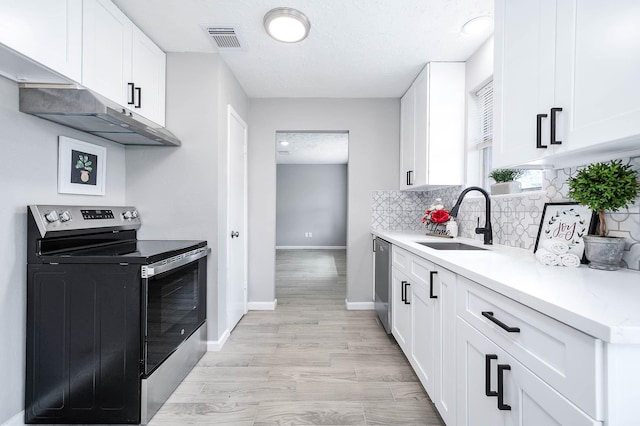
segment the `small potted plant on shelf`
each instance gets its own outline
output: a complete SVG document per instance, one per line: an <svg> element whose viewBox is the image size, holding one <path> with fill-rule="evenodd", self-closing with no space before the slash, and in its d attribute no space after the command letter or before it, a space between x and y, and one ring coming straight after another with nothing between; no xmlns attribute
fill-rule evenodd
<svg viewBox="0 0 640 426"><path fill-rule="evenodd" d="M516 169L494 169L488 176L497 183L491 184L491 195L497 195L514 193L518 193L522 192L521 182L515 181L524 174L524 170Z"/></svg>
<svg viewBox="0 0 640 426"><path fill-rule="evenodd" d="M606 270L617 270L623 254L625 239L620 237L607 236L607 231L605 217L605 211L615 212L622 208L628 208L628 204L633 204L640 191L640 185L637 179L637 171L633 170L629 164L624 165L619 159L608 162L594 163L585 168L578 171L575 176L568 178L569 190L569 197L579 203L588 207L598 214L599 229L597 235L587 235L583 237L585 244L585 254L591 268Z"/></svg>

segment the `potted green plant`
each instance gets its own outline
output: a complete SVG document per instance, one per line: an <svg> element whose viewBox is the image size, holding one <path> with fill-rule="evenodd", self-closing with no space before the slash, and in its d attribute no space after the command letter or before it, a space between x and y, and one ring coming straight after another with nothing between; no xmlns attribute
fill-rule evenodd
<svg viewBox="0 0 640 426"><path fill-rule="evenodd" d="M628 208L628 204L633 204L640 191L640 185L637 179L637 171L633 170L629 164L623 164L619 159L608 162L594 163L585 168L578 171L575 176L568 178L569 190L569 197L597 213L599 226L598 235L588 235L583 237L585 244L585 254L590 263L588 267L605 270L617 270L623 254L625 240L620 237L607 236L607 230L605 216L605 211L615 212L622 208Z"/></svg>
<svg viewBox="0 0 640 426"><path fill-rule="evenodd" d="M491 194L494 195L517 193L522 192L521 182L515 181L524 174L524 170L516 169L494 169L488 176L497 183L491 184Z"/></svg>

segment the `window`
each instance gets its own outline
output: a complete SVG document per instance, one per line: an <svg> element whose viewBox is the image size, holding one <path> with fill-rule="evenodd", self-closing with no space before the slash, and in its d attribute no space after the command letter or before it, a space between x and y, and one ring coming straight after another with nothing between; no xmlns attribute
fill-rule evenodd
<svg viewBox="0 0 640 426"><path fill-rule="evenodd" d="M488 189L490 184L488 176L492 169L491 164L492 154L491 147L493 136L493 81L491 81L478 90L475 95L477 116L478 116L478 137L476 147L479 153L480 161L480 169L482 186Z"/></svg>
<svg viewBox="0 0 640 426"><path fill-rule="evenodd" d="M481 88L475 93L476 109L478 116L478 137L476 147L479 153L480 163L481 182L484 188L490 188L491 182L488 176L492 169L492 160L493 122L493 80ZM524 174L518 180L522 185L523 190L532 190L542 188L543 171L539 170L526 170Z"/></svg>

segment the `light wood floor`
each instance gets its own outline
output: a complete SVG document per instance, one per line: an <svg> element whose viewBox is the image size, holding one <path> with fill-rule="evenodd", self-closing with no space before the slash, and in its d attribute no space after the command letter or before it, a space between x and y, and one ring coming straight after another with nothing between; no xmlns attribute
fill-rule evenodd
<svg viewBox="0 0 640 426"><path fill-rule="evenodd" d="M151 421L150 425L306 425L310 424L333 425L443 425L406 359L393 339L387 336L373 311L346 311L345 306L345 282L346 258L344 250L277 250L277 305L276 311L251 311L241 320L220 352L208 352Z"/></svg>

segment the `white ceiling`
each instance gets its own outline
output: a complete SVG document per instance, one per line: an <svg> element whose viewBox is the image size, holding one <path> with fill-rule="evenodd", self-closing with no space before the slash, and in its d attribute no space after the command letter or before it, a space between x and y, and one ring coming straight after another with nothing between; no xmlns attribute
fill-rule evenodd
<svg viewBox="0 0 640 426"><path fill-rule="evenodd" d="M460 33L460 28L467 20L480 15L493 15L493 0L198 0L113 0L117 5L150 37L166 52L217 52L213 41L203 28L207 26L234 26L242 43L243 50L219 52L250 98L265 97L401 97L425 63L432 61L465 61L488 37L493 29L475 37ZM311 21L310 36L299 44L284 44L271 39L262 28L264 13L275 7L293 7L305 13Z"/></svg>
<svg viewBox="0 0 640 426"><path fill-rule="evenodd" d="M326 133L320 132L276 132L276 164L348 164L348 132L342 132ZM286 146L281 144L282 140L288 143Z"/></svg>

